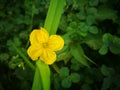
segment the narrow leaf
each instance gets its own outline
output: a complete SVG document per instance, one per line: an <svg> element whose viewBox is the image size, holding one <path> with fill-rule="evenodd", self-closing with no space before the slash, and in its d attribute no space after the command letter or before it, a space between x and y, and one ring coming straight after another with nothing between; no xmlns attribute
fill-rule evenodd
<svg viewBox="0 0 120 90"><path fill-rule="evenodd" d="M89 67L89 65L87 61L84 57L84 52L81 46L76 44L75 44L71 46L71 53L75 59L81 63L82 64L88 67Z"/></svg>
<svg viewBox="0 0 120 90"><path fill-rule="evenodd" d="M50 34L55 34L57 30L61 16L62 15L65 4L65 0L51 0L49 8L45 22L44 27L47 29Z"/></svg>
<svg viewBox="0 0 120 90"><path fill-rule="evenodd" d="M34 74L34 79L33 83L32 90L42 90L42 84L40 75L39 70L40 69L36 68L35 75Z"/></svg>
<svg viewBox="0 0 120 90"><path fill-rule="evenodd" d="M39 59L36 63L37 67L39 71L39 73L41 77L42 86L42 90L50 90L50 71L49 66L40 60ZM39 89L38 88L38 90L39 90Z"/></svg>

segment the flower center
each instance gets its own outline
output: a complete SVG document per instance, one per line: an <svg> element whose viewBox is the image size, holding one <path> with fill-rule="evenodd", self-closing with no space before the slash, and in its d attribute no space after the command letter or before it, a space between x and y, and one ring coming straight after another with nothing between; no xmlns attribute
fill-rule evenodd
<svg viewBox="0 0 120 90"><path fill-rule="evenodd" d="M48 45L48 43L43 43L43 48L46 48Z"/></svg>

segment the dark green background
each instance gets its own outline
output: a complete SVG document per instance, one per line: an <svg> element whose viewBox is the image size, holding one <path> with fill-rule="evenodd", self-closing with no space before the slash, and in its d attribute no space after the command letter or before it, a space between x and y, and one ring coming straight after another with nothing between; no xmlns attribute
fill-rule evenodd
<svg viewBox="0 0 120 90"><path fill-rule="evenodd" d="M65 40L64 56L58 52L58 59L56 63L60 69L58 74L50 65L51 71L51 90L74 90L72 89L81 90L120 90L120 1L118 0L66 0L66 7L64 8L64 12L60 22L57 34L60 34ZM17 48L20 48L24 53L27 57L26 51L29 45L29 34L34 28L38 28L44 25L45 19L49 5L50 0L0 0L0 90L30 90L32 86L33 76L34 78L34 72L23 59L16 51L14 47L12 46L11 42L15 44ZM35 63L31 61L31 63Z"/></svg>

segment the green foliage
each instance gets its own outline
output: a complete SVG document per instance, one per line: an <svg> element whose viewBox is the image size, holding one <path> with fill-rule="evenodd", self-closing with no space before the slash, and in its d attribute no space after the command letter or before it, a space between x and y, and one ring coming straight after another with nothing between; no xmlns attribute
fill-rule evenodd
<svg viewBox="0 0 120 90"><path fill-rule="evenodd" d="M45 63L44 63L40 60L39 59L36 63L36 68L37 66L35 73L34 79L33 83L32 90L39 90L37 89L42 90L49 90L50 88L50 71L49 66Z"/></svg>
<svg viewBox="0 0 120 90"><path fill-rule="evenodd" d="M80 69L81 65L78 61L72 58L71 61L71 69L75 71L78 71Z"/></svg>
<svg viewBox="0 0 120 90"><path fill-rule="evenodd" d="M93 34L97 34L98 32L98 28L96 26L92 26L89 28L89 32Z"/></svg>
<svg viewBox="0 0 120 90"><path fill-rule="evenodd" d="M115 89L116 87L119 88L119 85L116 85L115 86L114 80L117 75L114 74L116 74L114 69L106 66L104 64L101 68L101 71L104 76L106 76L103 80L103 81L102 85L101 90L106 90L114 87ZM118 83L119 77L118 80L115 82L118 84L119 82Z"/></svg>
<svg viewBox="0 0 120 90"><path fill-rule="evenodd" d="M88 84L84 84L83 86L82 84L81 90L91 90L91 88Z"/></svg>
<svg viewBox="0 0 120 90"><path fill-rule="evenodd" d="M90 6L97 6L99 2L99 0L90 0L89 2Z"/></svg>
<svg viewBox="0 0 120 90"><path fill-rule="evenodd" d="M71 53L76 60L82 64L88 67L89 67L89 63L88 65L86 58L84 56L84 52L82 48L80 48L82 47L78 45L75 45L71 46Z"/></svg>
<svg viewBox="0 0 120 90"><path fill-rule="evenodd" d="M113 74L114 74L114 70L111 68L109 68L104 65L101 67L101 73L105 76L109 76Z"/></svg>
<svg viewBox="0 0 120 90"><path fill-rule="evenodd" d="M0 42L1 42L0 49L0 66L2 73L1 71L0 86L0 90L6 90L10 89L13 90L30 90L31 88L32 83L33 79L34 71L32 70L31 69L21 56L21 55L17 54L15 49L11 43L11 41L15 44L16 48L18 48L23 52L21 52L23 56L28 58L26 52L26 50L28 46L28 40L30 31L34 28L39 28L39 24L43 24L46 14L49 2L50 1L34 0L23 0L19 1L17 0L9 1L5 1L1 0L0 3L0 19L1 17L0 26L0 37L1 35ZM41 19L36 19L39 18ZM40 22L42 23L39 23Z"/></svg>
<svg viewBox="0 0 120 90"><path fill-rule="evenodd" d="M106 77L108 78L104 78L103 84L101 90L106 90L110 87L111 83L111 77Z"/></svg>
<svg viewBox="0 0 120 90"><path fill-rule="evenodd" d="M57 52L57 60L55 63L58 68L53 68L52 65L50 66L51 74L51 90L72 90L76 89L85 90L120 90L120 65L119 67L120 59L119 61L120 55L120 16L119 18L120 13L120 9L119 0L78 0L66 0L66 6L59 24L59 27L57 33L63 37L65 41L65 45L63 49ZM30 90L33 82L34 71L28 63L32 63L34 66L34 62L30 61L27 55L26 51L29 45L29 34L31 30L36 28L43 27L50 2L50 0L15 0L11 1L9 0L5 1L1 0L0 3L0 37L1 35L0 42L1 42L0 47L0 90ZM25 61L27 58L28 62Z"/></svg>
<svg viewBox="0 0 120 90"><path fill-rule="evenodd" d="M9 59L10 55L9 57L9 54L5 53L1 53L0 56L0 62L3 62Z"/></svg>
<svg viewBox="0 0 120 90"><path fill-rule="evenodd" d="M98 8L98 13L96 14L96 18L100 20L111 19L114 21L115 20L117 16L116 15L116 11L105 7L103 6L104 7L100 6L102 7Z"/></svg>
<svg viewBox="0 0 120 90"><path fill-rule="evenodd" d="M69 69L66 67L62 67L60 70L60 76L63 77L67 77L69 74Z"/></svg>
<svg viewBox="0 0 120 90"><path fill-rule="evenodd" d="M66 79L63 79L61 84L62 86L62 87L66 88L70 88L72 84L71 80L68 78L64 78Z"/></svg>
<svg viewBox="0 0 120 90"><path fill-rule="evenodd" d="M100 49L99 52L101 55L105 55L108 51L108 46L107 45L103 45Z"/></svg>
<svg viewBox="0 0 120 90"><path fill-rule="evenodd" d="M107 33L103 35L103 40L104 44L100 49L100 53L102 54L106 54L108 49L108 47L110 51L115 54L119 54L120 52L120 42L119 44L120 38L119 37L111 35L112 34Z"/></svg>
<svg viewBox="0 0 120 90"><path fill-rule="evenodd" d="M74 83L78 83L80 80L80 75L77 73L71 73L71 75L69 76L72 82Z"/></svg>

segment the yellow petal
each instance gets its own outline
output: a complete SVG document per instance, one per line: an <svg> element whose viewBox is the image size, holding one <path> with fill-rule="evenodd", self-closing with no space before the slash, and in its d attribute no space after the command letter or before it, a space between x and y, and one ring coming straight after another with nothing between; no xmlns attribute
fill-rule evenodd
<svg viewBox="0 0 120 90"><path fill-rule="evenodd" d="M41 53L42 55L43 48L39 46L40 47L31 45L28 49L27 52L30 58L35 61L36 60L37 60L39 56L40 58Z"/></svg>
<svg viewBox="0 0 120 90"><path fill-rule="evenodd" d="M64 45L64 41L62 37L58 35L51 35L48 42L48 48L49 48L54 51L56 51L62 49Z"/></svg>
<svg viewBox="0 0 120 90"><path fill-rule="evenodd" d="M35 29L31 32L30 37L30 41L32 45L37 45L41 43L44 43L48 41L49 35L47 31L43 28L39 29Z"/></svg>
<svg viewBox="0 0 120 90"><path fill-rule="evenodd" d="M51 65L52 64L56 61L56 53L48 49L44 49L42 55L41 56L41 60L47 64Z"/></svg>

